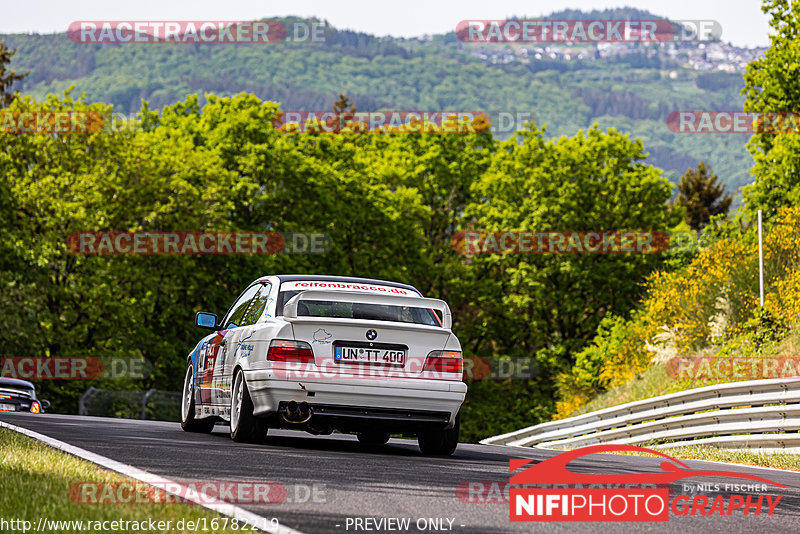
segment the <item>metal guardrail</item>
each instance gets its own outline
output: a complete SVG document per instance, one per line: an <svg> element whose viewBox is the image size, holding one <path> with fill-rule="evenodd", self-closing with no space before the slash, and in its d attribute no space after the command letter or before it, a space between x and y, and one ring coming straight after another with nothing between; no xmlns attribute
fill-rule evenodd
<svg viewBox="0 0 800 534"><path fill-rule="evenodd" d="M771 451L800 452L800 378L758 380L719 384L633 402L564 419L532 426L513 432L484 439L479 443L514 446L560 448L574 448L601 443L641 445L646 444L661 448L691 445L713 445L726 448L754 448Z"/></svg>
<svg viewBox="0 0 800 534"><path fill-rule="evenodd" d="M145 391L139 390L115 390L99 389L92 386L86 390L79 400L79 415L84 415L142 419L175 421L179 420L181 393L151 389Z"/></svg>

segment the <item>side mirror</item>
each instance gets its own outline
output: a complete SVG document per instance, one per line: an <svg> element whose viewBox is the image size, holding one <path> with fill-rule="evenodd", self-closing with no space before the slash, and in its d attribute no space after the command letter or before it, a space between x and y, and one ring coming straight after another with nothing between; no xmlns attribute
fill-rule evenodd
<svg viewBox="0 0 800 534"><path fill-rule="evenodd" d="M215 314L204 312L197 312L195 319L195 325L203 328L212 329L216 328L217 324L217 318Z"/></svg>
<svg viewBox="0 0 800 534"><path fill-rule="evenodd" d="M51 404L48 400L39 400L40 403L42 407L42 409L46 410L50 408Z"/></svg>

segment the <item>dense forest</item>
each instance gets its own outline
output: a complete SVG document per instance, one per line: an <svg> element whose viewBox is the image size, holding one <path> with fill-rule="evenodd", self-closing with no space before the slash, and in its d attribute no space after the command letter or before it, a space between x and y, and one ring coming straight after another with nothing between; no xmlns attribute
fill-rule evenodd
<svg viewBox="0 0 800 534"><path fill-rule="evenodd" d="M785 326L797 320L796 209L798 198L797 136L755 134L736 169L747 174L754 159L755 183L745 190L745 203L737 216L725 216L729 200L690 222L704 227L705 246L646 254L461 254L452 239L465 231L621 231L667 232L686 227L683 201L692 204L692 187L683 187L678 202L671 202L676 185L654 162L654 154L690 165L696 156L714 164L713 153L697 152L698 141L676 135L651 144L625 133L644 124L665 131L661 113L677 107L700 107L739 98L722 76L658 84L653 71L624 67L534 71L524 65L492 67L460 55L446 36L413 43L331 30L338 37L312 51L286 43L270 48L77 45L60 36L14 36L8 40L20 49L9 65L17 72L32 69L5 112L64 110L95 113L110 122L118 109L138 110L137 117L113 129L66 135L0 133L0 274L4 356L123 357L145 362L151 371L143 380L104 378L94 384L108 389L180 389L186 354L203 333L191 322L197 310L222 312L245 285L265 273L308 273L366 276L406 282L450 304L466 358L483 358L492 365L534 359L530 377L469 379L469 391L463 414L463 438L473 440L564 415L651 364L648 346L664 326L675 335L680 350L702 350L724 338L708 327L722 296L730 301L730 324L758 334L766 313ZM323 254L217 255L79 255L70 250L69 235L87 231L148 232L252 231L325 233L331 245ZM278 127L281 110L300 108L331 109L335 90L349 90L350 101L340 94L334 110L388 106L412 109L519 109L521 98L535 108L534 120L505 140L478 117L460 133L345 130L332 134ZM745 109L757 111L800 105L791 89L796 77L772 86L764 80L787 77L780 65L799 64L796 41L783 35L800 26L792 15L775 8L777 36L766 57L750 64L746 74ZM773 311L753 308L752 221L756 209L762 209L777 256L769 256L768 298ZM87 384L82 381L41 381L37 385L56 411L73 412ZM704 164L692 175L697 192L722 191ZM607 114L599 127L585 127L594 108ZM703 136L723 152L732 136ZM733 179L722 164L713 168L724 182ZM556 120L539 122L547 108Z"/></svg>
<svg viewBox="0 0 800 534"><path fill-rule="evenodd" d="M195 96L156 112L145 110L134 128L57 136L2 134L2 243L5 248L0 276L6 289L0 301L7 327L3 339L6 354L111 357L142 359L153 372L143 381L102 379L95 385L110 388L179 390L186 355L202 333L191 323L196 310L224 311L245 284L267 273L309 273L366 276L412 283L425 294L448 300L466 356L483 358L499 367L499 360L535 362L532 374L521 378L472 380L463 418L467 439L515 427L520 421L547 419L553 411L556 394L552 377L569 369L575 353L591 340L602 317L611 312L624 315L637 303L645 276L666 260L660 254L462 254L451 242L462 229L562 231L668 230L680 222L680 209L668 206L672 186L657 168L646 164L642 144L615 131L592 129L550 142L534 124L506 142L499 141L475 119L474 133L286 133L274 125L279 106L244 94L232 98L209 96L202 107ZM323 254L224 255L79 255L68 242L71 233L93 231L228 231L325 232L333 243ZM79 381L43 381L41 393L54 399L54 410L73 411L87 384ZM109 106L53 97L45 103L17 99L9 109L76 109L110 116Z"/></svg>
<svg viewBox="0 0 800 534"><path fill-rule="evenodd" d="M570 135L597 122L602 128L613 126L643 140L651 163L666 171L673 183L688 168L706 160L733 191L751 181L748 171L753 162L745 148L746 135L684 135L671 133L664 122L671 111L687 109L742 109L742 73L696 71L667 56L662 44L639 44L629 53L599 58L596 50L586 50L587 58L569 60L517 55L516 45L463 43L452 33L416 39L381 37L330 27L325 21L282 19L288 29L295 23L324 25L324 40L255 45L151 44L140 46L76 43L65 34L0 36L10 47L18 49L14 64L21 70L31 69L29 76L16 87L40 100L50 93L59 94L72 85L90 101L113 104L116 112L128 114L139 110L145 99L153 110L182 101L187 94L198 94L202 105L206 91L224 97L248 91L264 101L279 102L284 110L328 110L339 92L347 94L363 111L382 109L421 110L483 110L496 119L500 112L529 113L539 126L547 125L546 136ZM661 19L652 13L628 8L591 13L565 11L551 14L550 18ZM511 62L475 57L483 54L510 54ZM513 131L494 132L501 139L509 138Z"/></svg>

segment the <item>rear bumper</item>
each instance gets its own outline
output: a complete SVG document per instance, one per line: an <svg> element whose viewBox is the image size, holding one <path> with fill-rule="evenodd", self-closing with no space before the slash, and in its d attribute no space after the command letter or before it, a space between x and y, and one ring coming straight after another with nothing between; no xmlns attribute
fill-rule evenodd
<svg viewBox="0 0 800 534"><path fill-rule="evenodd" d="M451 414L447 411L434 411L406 410L398 408L378 408L321 404L310 403L309 406L315 418L319 420L325 419L356 420L367 422L379 422L389 424L401 424L405 426L414 424L419 425L446 425L450 422ZM281 404L279 411L285 410L285 404Z"/></svg>
<svg viewBox="0 0 800 534"><path fill-rule="evenodd" d="M0 400L0 405L4 405L4 408L0 412L1 413L17 412L21 412L30 413L32 404L31 401L20 401L15 399L7 400L9 399Z"/></svg>
<svg viewBox="0 0 800 534"><path fill-rule="evenodd" d="M457 381L414 379L351 380L345 381L318 380L304 381L277 379L271 371L245 371L245 377L256 415L277 414L282 404L291 401L308 403L311 407L315 417L345 420L368 420L389 424L406 425L414 423L451 426L464 400L467 387L463 382Z"/></svg>

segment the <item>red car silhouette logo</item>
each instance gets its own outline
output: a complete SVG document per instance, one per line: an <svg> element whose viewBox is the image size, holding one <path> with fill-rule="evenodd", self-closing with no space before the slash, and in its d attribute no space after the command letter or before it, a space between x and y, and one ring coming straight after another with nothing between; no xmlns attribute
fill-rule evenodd
<svg viewBox="0 0 800 534"><path fill-rule="evenodd" d="M669 484L681 479L701 477L725 477L742 478L766 483L781 487L786 486L761 477L733 471L693 469L674 458L655 450L629 445L617 445L605 444L585 447L566 452L538 463L511 477L509 483L515 485L570 484L599 484L603 485L616 484ZM660 463L661 472L634 474L595 474L577 473L568 469L567 465L574 460L591 454L615 451L629 451L646 452L670 460ZM511 459L509 472L513 472L525 465L531 463L534 459Z"/></svg>

